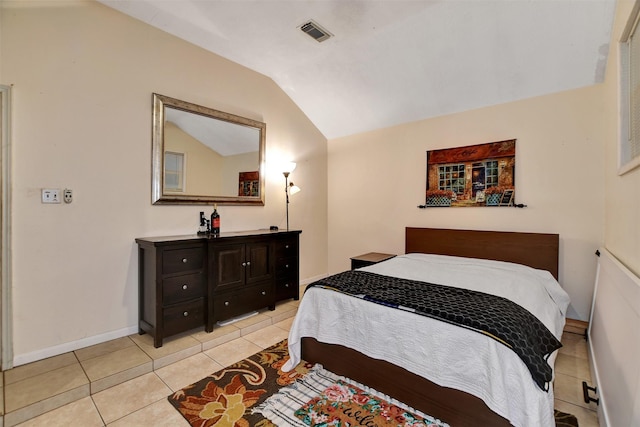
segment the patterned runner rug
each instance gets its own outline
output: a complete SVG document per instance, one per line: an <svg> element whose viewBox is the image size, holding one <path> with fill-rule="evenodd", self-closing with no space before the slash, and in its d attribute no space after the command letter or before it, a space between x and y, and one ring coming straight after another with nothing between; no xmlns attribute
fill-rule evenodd
<svg viewBox="0 0 640 427"><path fill-rule="evenodd" d="M365 425L397 426L402 425L443 427L447 424L410 408L363 385L324 370L321 366L302 363L290 372L284 373L280 369L288 359L287 340L277 344L223 369L169 396L168 400L192 426L256 427L326 425L332 422L334 426ZM576 418L572 415L556 411L556 427L579 427Z"/></svg>

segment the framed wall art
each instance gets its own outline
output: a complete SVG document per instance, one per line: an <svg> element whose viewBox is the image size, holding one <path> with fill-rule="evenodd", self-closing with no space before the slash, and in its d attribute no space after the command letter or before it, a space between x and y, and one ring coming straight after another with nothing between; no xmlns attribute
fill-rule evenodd
<svg viewBox="0 0 640 427"><path fill-rule="evenodd" d="M426 198L426 207L467 207L490 206L513 206L515 194L515 179L516 139L460 147L427 151Z"/></svg>

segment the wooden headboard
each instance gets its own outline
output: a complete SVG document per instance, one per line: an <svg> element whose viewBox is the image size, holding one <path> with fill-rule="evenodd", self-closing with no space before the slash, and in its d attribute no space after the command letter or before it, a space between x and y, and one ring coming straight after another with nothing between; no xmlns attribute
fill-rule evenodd
<svg viewBox="0 0 640 427"><path fill-rule="evenodd" d="M424 253L486 259L517 263L548 271L558 280L559 234L509 232L464 230L407 227L405 239L405 253Z"/></svg>

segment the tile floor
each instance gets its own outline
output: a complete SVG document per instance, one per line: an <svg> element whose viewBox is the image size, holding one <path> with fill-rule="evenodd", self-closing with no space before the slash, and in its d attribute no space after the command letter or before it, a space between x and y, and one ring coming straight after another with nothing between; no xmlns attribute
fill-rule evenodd
<svg viewBox="0 0 640 427"><path fill-rule="evenodd" d="M265 311L253 317L216 329L210 334L201 331L184 334L167 340L161 348L155 349L148 335L133 335L19 367L5 372L0 384L0 391L4 391L6 413L0 424L8 427L67 426L107 426L111 427L136 426L188 426L188 424L166 399L168 395L232 363L270 346L286 338L299 302L290 301L278 305L274 312ZM583 336L571 333L564 333L562 348L556 362L557 372L555 384L556 408L577 415L581 427L599 426L594 404L585 404L582 398L582 380L591 381L587 356L587 346Z"/></svg>

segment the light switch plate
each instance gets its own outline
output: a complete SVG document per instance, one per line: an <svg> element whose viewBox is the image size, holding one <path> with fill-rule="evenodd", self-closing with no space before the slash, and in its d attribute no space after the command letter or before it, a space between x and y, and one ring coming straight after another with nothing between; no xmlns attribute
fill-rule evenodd
<svg viewBox="0 0 640 427"><path fill-rule="evenodd" d="M42 189L42 203L49 204L57 204L61 203L60 193L60 189Z"/></svg>

